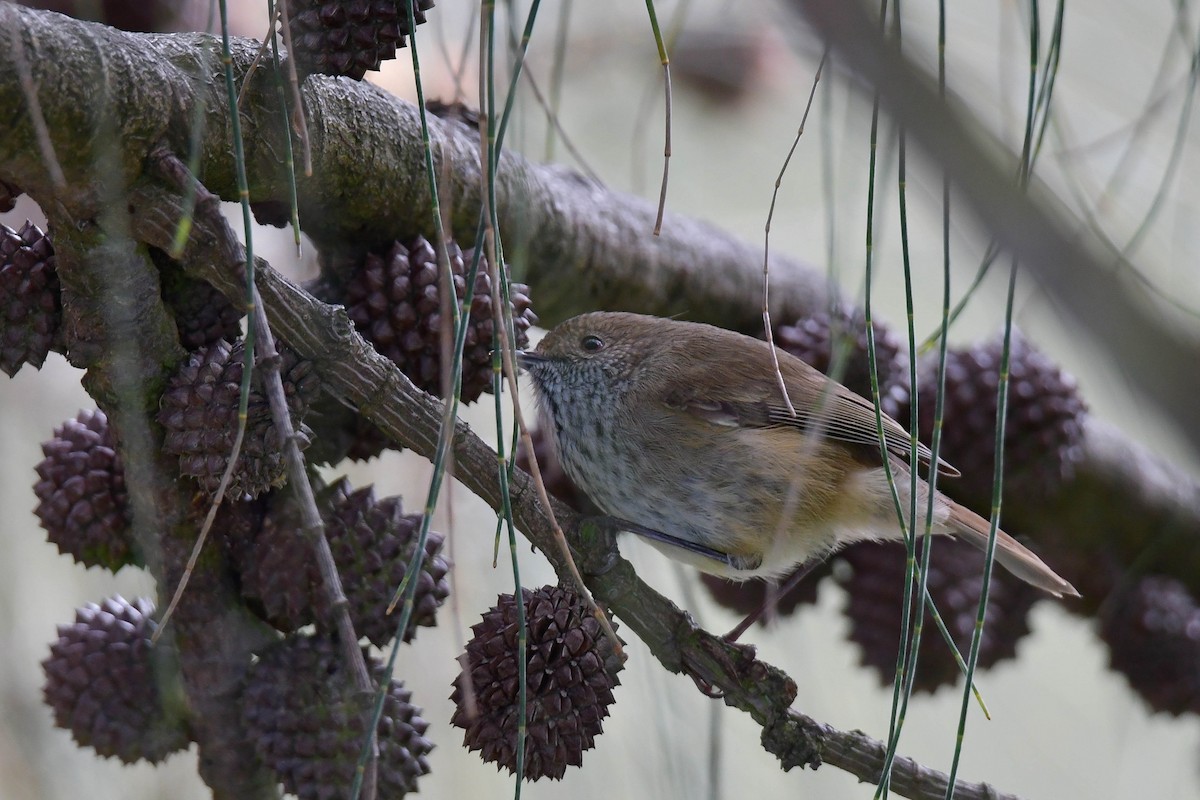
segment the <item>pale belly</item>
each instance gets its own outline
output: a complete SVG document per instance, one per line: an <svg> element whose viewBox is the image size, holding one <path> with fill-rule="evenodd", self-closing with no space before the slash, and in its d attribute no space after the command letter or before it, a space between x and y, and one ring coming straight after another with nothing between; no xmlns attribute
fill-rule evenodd
<svg viewBox="0 0 1200 800"><path fill-rule="evenodd" d="M751 450L731 438L708 459L685 459L631 443L626 439L610 444L602 458L597 440L559 432L560 455L565 471L606 515L735 556L750 568L736 568L685 549L652 540L652 544L670 556L707 572L742 579L783 574L800 562L829 554L843 537L837 527L819 521L821 516L796 512L813 498L806 489L804 476L789 476L785 467L751 460Z"/></svg>

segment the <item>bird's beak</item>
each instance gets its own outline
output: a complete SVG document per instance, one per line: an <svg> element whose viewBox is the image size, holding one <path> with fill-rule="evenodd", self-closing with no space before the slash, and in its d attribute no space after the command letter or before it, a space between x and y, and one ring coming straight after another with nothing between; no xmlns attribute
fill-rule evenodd
<svg viewBox="0 0 1200 800"><path fill-rule="evenodd" d="M517 364L523 369L528 370L535 365L543 363L548 360L545 356L533 351L517 351L516 356Z"/></svg>

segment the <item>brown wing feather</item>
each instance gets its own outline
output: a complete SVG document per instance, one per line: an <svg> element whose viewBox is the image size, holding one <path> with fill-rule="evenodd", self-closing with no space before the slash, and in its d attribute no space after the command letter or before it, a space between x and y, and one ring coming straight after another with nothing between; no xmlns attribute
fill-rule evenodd
<svg viewBox="0 0 1200 800"><path fill-rule="evenodd" d="M695 365L717 363L729 365L724 374L714 375L709 372L693 381L674 381L672 389L659 395L663 403L716 425L753 428L792 427L804 432L818 432L834 440L857 447L863 458L872 463L879 463L878 435L874 405L794 356L779 349L779 365L796 413L792 415L780 395L778 382L772 378L773 370L766 343L726 331L721 331L702 343L693 338L688 341L689 352L680 355L682 372L690 371L688 361ZM907 461L912 453L908 431L885 413L882 417L886 447L891 455ZM738 357L721 358L726 334L739 340ZM955 478L960 471L939 458L938 473ZM917 443L918 462L929 464L932 454L924 444ZM744 342L753 342L756 346L748 351ZM688 389L678 388L682 382Z"/></svg>

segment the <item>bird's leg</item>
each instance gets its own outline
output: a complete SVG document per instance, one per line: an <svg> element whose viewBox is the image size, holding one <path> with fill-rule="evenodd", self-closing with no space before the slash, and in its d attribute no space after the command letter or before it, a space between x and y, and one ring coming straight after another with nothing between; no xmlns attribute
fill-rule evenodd
<svg viewBox="0 0 1200 800"><path fill-rule="evenodd" d="M784 584L774 590L769 589L763 602L757 609L749 614L737 625L722 637L726 641L732 643L737 641L741 635L773 608L779 600L790 592L821 563L821 559L813 558L801 565L789 578Z"/></svg>
<svg viewBox="0 0 1200 800"><path fill-rule="evenodd" d="M733 570L744 571L756 569L761 563L761 556L747 557L735 556L716 549L612 516L595 517L594 520L617 531L627 531L648 539L684 549L692 553L714 560Z"/></svg>

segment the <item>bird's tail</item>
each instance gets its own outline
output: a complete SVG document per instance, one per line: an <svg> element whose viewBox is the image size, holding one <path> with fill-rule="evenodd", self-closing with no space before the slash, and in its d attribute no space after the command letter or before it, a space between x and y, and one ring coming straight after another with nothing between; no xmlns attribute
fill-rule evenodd
<svg viewBox="0 0 1200 800"><path fill-rule="evenodd" d="M1080 596L1074 587L1050 568L1034 553L1002 530L997 530L995 559L1011 573L1026 582L1057 596ZM948 513L947 523L956 537L969 542L983 550L987 548L990 523L970 510L952 501L947 501Z"/></svg>

